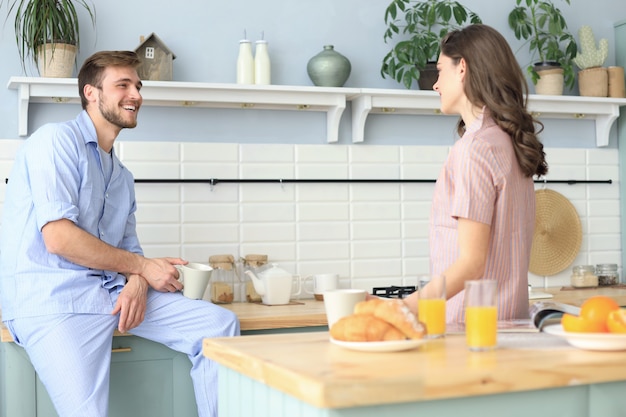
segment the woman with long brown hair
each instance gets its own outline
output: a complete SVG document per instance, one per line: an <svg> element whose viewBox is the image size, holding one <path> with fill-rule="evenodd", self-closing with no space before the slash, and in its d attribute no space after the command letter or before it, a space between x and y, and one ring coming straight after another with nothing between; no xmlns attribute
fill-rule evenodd
<svg viewBox="0 0 626 417"><path fill-rule="evenodd" d="M441 52L437 65L439 76L434 88L441 95L441 109L444 114L460 114L457 132L461 137L452 148L435 186L430 223L430 274L446 276L447 304L447 322L464 322L463 295L464 284L466 280L489 279L498 281L498 319L528 318L528 270L535 218L534 176L546 175L548 169L542 144L537 136L543 127L526 109L528 87L525 77L508 44L499 32L487 25L472 25L449 33L441 42ZM415 311L417 293L404 300Z"/></svg>

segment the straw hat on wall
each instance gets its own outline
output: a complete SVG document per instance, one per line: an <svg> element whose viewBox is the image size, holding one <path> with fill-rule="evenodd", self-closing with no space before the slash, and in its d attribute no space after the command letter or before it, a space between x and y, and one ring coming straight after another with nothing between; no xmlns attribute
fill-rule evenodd
<svg viewBox="0 0 626 417"><path fill-rule="evenodd" d="M530 260L529 271L536 275L547 276L554 275L569 267L579 253L582 240L582 229L580 219L575 208L569 200L561 194L552 190L542 189L535 192L536 206L535 228Z"/></svg>

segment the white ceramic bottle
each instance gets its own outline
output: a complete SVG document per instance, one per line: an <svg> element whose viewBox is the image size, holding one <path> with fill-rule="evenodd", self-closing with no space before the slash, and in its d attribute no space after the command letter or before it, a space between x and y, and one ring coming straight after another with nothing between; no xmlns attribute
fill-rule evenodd
<svg viewBox="0 0 626 417"><path fill-rule="evenodd" d="M255 84L265 85L269 85L271 82L271 67L267 41L263 40L256 41L255 60Z"/></svg>
<svg viewBox="0 0 626 417"><path fill-rule="evenodd" d="M254 60L252 52L251 41L244 39L240 41L239 53L237 61L237 84L254 84L255 80L254 70Z"/></svg>

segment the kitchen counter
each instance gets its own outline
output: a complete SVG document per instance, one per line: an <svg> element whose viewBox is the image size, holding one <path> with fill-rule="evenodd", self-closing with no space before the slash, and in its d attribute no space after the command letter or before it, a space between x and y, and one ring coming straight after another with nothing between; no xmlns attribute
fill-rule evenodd
<svg viewBox="0 0 626 417"><path fill-rule="evenodd" d="M616 286L588 288L574 289L570 287L537 288L535 290L539 292L549 293L553 295L552 301L579 306L589 297L597 295L602 295L614 298L621 306L626 307L626 285L620 285ZM529 302L541 301L543 300L532 300Z"/></svg>
<svg viewBox="0 0 626 417"><path fill-rule="evenodd" d="M339 397L350 394L360 399L362 391L374 401L390 395L394 400L405 395L397 386L407 375L400 372L398 379L390 378L417 357L433 386L414 380L406 380L418 392L427 389L429 393L446 392L449 388L443 375L437 376L436 368L453 350L446 349L430 352L439 344L460 343L462 337L452 335L414 351L383 355L344 351L329 343L323 301L301 300L285 306L268 306L245 303L239 303L223 306L238 314L245 337L235 338L250 351L244 354L240 346L221 346L216 352L233 366L220 365L220 384L238 384L226 399L220 394L220 401L232 401L221 409L227 410L220 416L314 417L331 416L324 410L331 410L333 417L377 417L382 414L379 407L389 408L394 417L415 416L415 410L403 415L400 409L407 403L412 408L413 402L388 403L382 400L380 405L322 409L276 387L295 384L288 389L310 391L310 395L322 398L335 395L326 391L330 385ZM111 416L129 415L129 410L145 410L146 404L168 404L150 412L153 416L168 415L169 406L177 410L177 415L188 417L195 415L193 393L189 372L190 364L185 355L139 337L115 337L113 341L111 403L120 407L109 411ZM573 353L565 348L552 369L543 360L532 366L533 357L540 357L540 352L522 356L532 365L525 368L522 360L517 361L515 353L501 351L475 355L463 352L444 368L453 372L468 367L457 380L459 386L451 388L470 398L490 392L494 385L506 390L508 385L514 390L555 380L562 384L568 379L573 386L590 381L584 373L591 369L608 381L620 377L626 358L616 354L599 354L606 358L617 355L614 365L589 362L584 352L574 352L573 362L564 361ZM14 343L0 343L0 417L19 415L54 415L51 403L24 351ZM518 409L526 411L530 403L548 406L558 399L558 406L551 415L579 416L575 410L589 410L590 406L579 402L594 397L588 392L590 385L581 385L572 399L569 387L567 399L549 389L550 402L539 402L534 398L524 400ZM555 300L579 304L598 290L564 291L554 289ZM172 386L165 393L159 391L137 394L144 381L154 380L155 372L165 386ZM298 367L308 361L310 369L317 367L318 355L326 355L319 369L331 372L318 378ZM498 368L493 381L489 369L500 366L501 361L512 362L507 369L515 372L522 370L521 379ZM471 411L464 402L462 411L449 416L466 415L488 417L481 409ZM440 403L460 400L418 401L421 410L428 405L437 406L437 417L448 417L438 412ZM610 397L626 402L626 385L616 387L616 394ZM626 289L607 293L615 298L626 306ZM0 339L4 342L13 342L8 330L0 322ZM370 394L377 375L385 375L384 386L377 386L375 396ZM512 415L510 407L493 416ZM333 373L340 377L325 388ZM521 336L528 342L535 335L526 333ZM384 356L396 358L388 364L383 360ZM509 407L516 399L507 399L503 402ZM489 409L499 410L490 399ZM596 414L608 417L621 415L606 413ZM606 393L607 388L604 382L601 395ZM286 406L283 415L276 410ZM354 381L365 379L365 386ZM626 409L623 402L616 410ZM272 357L275 353L278 357L275 365ZM245 369L251 376L239 371ZM504 394L491 394L501 398ZM248 397L253 401L240 401Z"/></svg>
<svg viewBox="0 0 626 417"><path fill-rule="evenodd" d="M313 328L321 326L327 326L324 303L312 299L293 301L290 305L270 306L254 303L237 303L220 305L236 313L240 321L240 325L242 332L251 332L265 330L287 329L300 328ZM13 342L12 337L8 330L1 321L1 310L0 313L0 342ZM120 333L116 330L114 336L127 336L127 334Z"/></svg>
<svg viewBox="0 0 626 417"><path fill-rule="evenodd" d="M225 304L221 306L236 313L239 319L242 332L253 334L258 331L302 328L302 329L319 327L327 325L323 302L310 299L293 301L290 305L276 306L269 306L253 303L241 303ZM554 295L551 300L579 306L587 298L594 295L605 295L613 297L621 306L626 306L626 288L609 287L588 289L566 290L558 288L538 289L536 290ZM1 311L0 314L0 342L13 342L12 336L1 322ZM123 334L116 332L115 336L122 336ZM532 302L541 300L533 300Z"/></svg>

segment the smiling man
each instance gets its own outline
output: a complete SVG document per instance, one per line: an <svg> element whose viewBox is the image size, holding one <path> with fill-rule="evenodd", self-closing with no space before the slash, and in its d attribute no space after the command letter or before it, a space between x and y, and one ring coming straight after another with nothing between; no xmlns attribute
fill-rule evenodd
<svg viewBox="0 0 626 417"><path fill-rule="evenodd" d="M23 145L16 157L6 191L0 239L0 297L2 317L17 343L26 350L60 417L78 416L103 417L108 416L109 375L112 339L115 328L158 342L188 355L192 363L191 375L200 417L217 415L217 366L202 356L202 338L240 335L239 322L232 312L205 301L188 299L181 294L176 265L187 264L182 258L145 258L136 233L134 178L115 155L113 145L121 130L135 127L142 102L141 83L136 70L140 62L135 53L127 51L102 51L88 58L79 72L78 83L83 111L72 121L45 125L36 131Z"/></svg>

